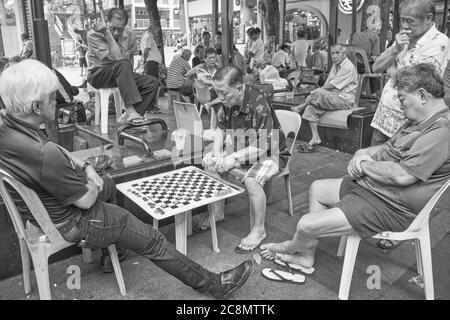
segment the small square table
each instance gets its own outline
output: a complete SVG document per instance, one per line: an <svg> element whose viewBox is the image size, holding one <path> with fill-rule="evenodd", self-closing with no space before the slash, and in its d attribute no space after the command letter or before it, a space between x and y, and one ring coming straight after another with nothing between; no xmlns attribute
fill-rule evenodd
<svg viewBox="0 0 450 320"><path fill-rule="evenodd" d="M194 166L188 166L180 169L122 183L117 185L116 188L127 197L134 202L157 221L174 216L175 220L176 246L177 250L186 255L187 250L187 219L188 215L192 209L228 198L244 192L244 188L235 185L223 180L213 177L206 172ZM218 253L220 252L218 245L214 213L210 212L210 219L212 238L213 250Z"/></svg>

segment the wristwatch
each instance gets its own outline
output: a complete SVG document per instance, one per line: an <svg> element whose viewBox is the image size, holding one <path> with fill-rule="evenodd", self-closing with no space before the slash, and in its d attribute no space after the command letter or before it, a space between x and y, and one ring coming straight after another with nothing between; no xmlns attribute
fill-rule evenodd
<svg viewBox="0 0 450 320"><path fill-rule="evenodd" d="M87 168L87 167L91 165L87 160L83 165L82 167L82 171L85 172Z"/></svg>

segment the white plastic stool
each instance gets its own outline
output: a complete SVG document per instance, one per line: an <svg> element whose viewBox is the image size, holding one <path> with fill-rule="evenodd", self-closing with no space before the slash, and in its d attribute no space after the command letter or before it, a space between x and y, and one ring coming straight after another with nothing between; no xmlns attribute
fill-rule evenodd
<svg viewBox="0 0 450 320"><path fill-rule="evenodd" d="M101 133L108 133L108 117L109 99L110 93L114 94L115 107L116 115L117 122L122 114L122 108L125 107L119 91L117 87L112 88L108 88L96 89L88 83L88 91L92 91L95 92L95 125L98 126L101 122Z"/></svg>

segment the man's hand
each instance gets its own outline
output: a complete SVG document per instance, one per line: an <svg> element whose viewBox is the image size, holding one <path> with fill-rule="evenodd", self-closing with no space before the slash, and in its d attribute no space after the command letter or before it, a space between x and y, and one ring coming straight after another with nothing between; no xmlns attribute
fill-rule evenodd
<svg viewBox="0 0 450 320"><path fill-rule="evenodd" d="M227 172L232 169L235 168L236 164L235 159L232 155L229 155L224 158L223 159L223 167L226 172Z"/></svg>
<svg viewBox="0 0 450 320"><path fill-rule="evenodd" d="M106 23L99 21L101 20L96 20L92 25L93 30L97 32L99 32L105 34L108 29Z"/></svg>
<svg viewBox="0 0 450 320"><path fill-rule="evenodd" d="M363 174L361 166L361 162L364 161L376 161L368 155L367 154L363 154L361 155L355 155L350 161L348 165L347 170L351 177L355 179L357 179L362 178Z"/></svg>
<svg viewBox="0 0 450 320"><path fill-rule="evenodd" d="M402 30L397 34L396 33L395 37L396 50L398 53L402 51L405 45L407 45L408 46L410 42L409 35L411 32L411 30Z"/></svg>
<svg viewBox="0 0 450 320"><path fill-rule="evenodd" d="M100 193L103 189L104 180L98 175L94 168L90 165L86 168L86 171L85 171L87 179L91 181L98 187Z"/></svg>

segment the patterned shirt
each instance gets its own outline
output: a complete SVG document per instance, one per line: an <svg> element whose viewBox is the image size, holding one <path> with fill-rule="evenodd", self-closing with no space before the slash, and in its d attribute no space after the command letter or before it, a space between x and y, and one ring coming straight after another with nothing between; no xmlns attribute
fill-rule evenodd
<svg viewBox="0 0 450 320"><path fill-rule="evenodd" d="M226 108L226 113L223 118L218 124L218 128L225 130L243 130L245 137L244 145L238 141L237 145L234 145L234 150L237 151L252 145L256 147L255 141L258 148L267 150L267 156L275 155L274 153L278 152L279 160L279 168L284 168L290 155L286 145L286 138L280 127L274 111L269 101L265 96L263 92L256 88L250 85L245 85L244 100L242 106L234 106L230 108ZM251 143L250 138L255 137L254 143ZM276 132L272 129L278 129L278 137ZM238 132L234 131L235 136Z"/></svg>
<svg viewBox="0 0 450 320"><path fill-rule="evenodd" d="M414 65L420 63L430 63L434 65L442 76L450 56L450 41L446 35L438 31L434 24L417 42L414 48L409 49L405 48L397 57L394 64L388 68L388 74L392 74L397 70L405 66ZM389 137L393 136L407 121L398 98L397 91L391 78L389 79L384 88L381 97L380 102L374 116L371 126L380 131ZM395 43L391 47L386 50L394 50Z"/></svg>

